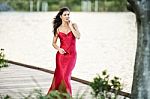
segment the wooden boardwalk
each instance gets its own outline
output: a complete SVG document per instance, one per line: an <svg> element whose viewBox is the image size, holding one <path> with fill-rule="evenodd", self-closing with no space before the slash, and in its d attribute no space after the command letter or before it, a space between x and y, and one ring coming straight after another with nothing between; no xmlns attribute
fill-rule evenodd
<svg viewBox="0 0 150 99"><path fill-rule="evenodd" d="M14 98L15 99L21 99L25 94L25 96L28 95L35 89L41 89L44 94L46 94L48 89L50 86L53 76L53 75L48 73L37 70L32 69L20 66L19 65L9 64L9 67L5 68L2 68L0 71L0 94L4 94L2 95L8 94ZM86 85L73 81L71 81L72 85L73 95L76 95L79 90L81 94L84 91L89 89L90 88Z"/></svg>

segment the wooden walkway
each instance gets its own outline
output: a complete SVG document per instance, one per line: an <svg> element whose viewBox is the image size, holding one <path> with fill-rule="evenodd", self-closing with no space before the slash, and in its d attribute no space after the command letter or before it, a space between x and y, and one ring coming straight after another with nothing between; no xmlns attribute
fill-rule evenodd
<svg viewBox="0 0 150 99"><path fill-rule="evenodd" d="M48 89L50 86L53 76L53 75L48 73L37 70L32 69L20 66L19 65L9 64L9 67L3 68L0 71L0 94L4 94L2 95L8 94L14 98L15 99L21 99L23 96L24 95L26 96L27 95L35 89L41 89L44 94L46 94ZM80 92L81 93L89 88L88 86L74 81L71 81L72 85L73 95L75 95L79 90Z"/></svg>
<svg viewBox="0 0 150 99"><path fill-rule="evenodd" d="M43 92L42 93L46 94L51 84L53 76L54 71L53 71L38 67L25 64L17 62L11 61L12 60L7 60L8 64L9 62L9 67L3 68L0 71L0 94L5 95L7 94L11 96L15 99L24 99L21 97L29 95L35 89L39 89ZM91 95L89 94L91 91L90 87L88 86L90 82L79 78L73 77L71 77L71 82L73 94L73 96L76 96L76 94L82 95L80 94L85 93L84 99L93 99ZM132 96L128 93L120 91L119 94L120 95L118 99L128 99ZM112 91L113 93L113 90Z"/></svg>

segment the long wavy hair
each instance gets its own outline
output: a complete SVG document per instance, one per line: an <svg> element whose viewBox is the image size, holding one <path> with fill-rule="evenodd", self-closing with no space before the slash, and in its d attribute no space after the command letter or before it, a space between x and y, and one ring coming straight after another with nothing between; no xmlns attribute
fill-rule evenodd
<svg viewBox="0 0 150 99"><path fill-rule="evenodd" d="M60 17L63 13L65 11L69 11L70 12L69 8L68 7L64 7L60 9L53 21L53 32L55 36L57 32L57 28L62 24L62 19Z"/></svg>

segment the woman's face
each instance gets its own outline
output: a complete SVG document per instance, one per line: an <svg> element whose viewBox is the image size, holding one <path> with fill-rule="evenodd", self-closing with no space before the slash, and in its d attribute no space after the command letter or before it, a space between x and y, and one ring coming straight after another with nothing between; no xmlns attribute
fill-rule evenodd
<svg viewBox="0 0 150 99"><path fill-rule="evenodd" d="M64 11L62 15L59 17L63 20L61 21L68 22L69 21L69 17L70 13L69 11Z"/></svg>

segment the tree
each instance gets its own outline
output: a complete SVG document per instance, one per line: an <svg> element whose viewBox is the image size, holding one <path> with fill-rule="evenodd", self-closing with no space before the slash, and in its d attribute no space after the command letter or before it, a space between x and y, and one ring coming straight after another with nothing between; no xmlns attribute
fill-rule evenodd
<svg viewBox="0 0 150 99"><path fill-rule="evenodd" d="M128 3L127 8L131 11L133 11L136 15L138 31L138 37L136 53L135 63L134 67L133 82L132 86L131 99L150 99L150 0L127 0L129 4Z"/></svg>

